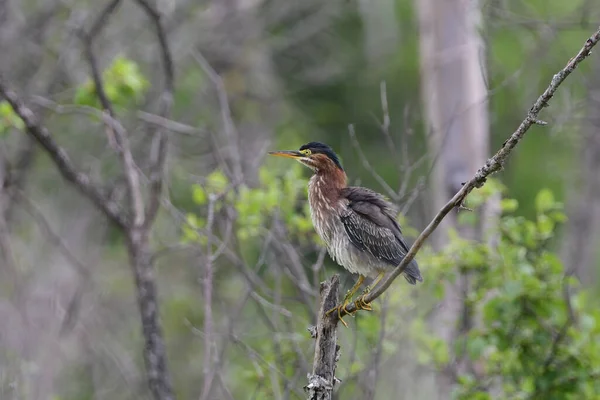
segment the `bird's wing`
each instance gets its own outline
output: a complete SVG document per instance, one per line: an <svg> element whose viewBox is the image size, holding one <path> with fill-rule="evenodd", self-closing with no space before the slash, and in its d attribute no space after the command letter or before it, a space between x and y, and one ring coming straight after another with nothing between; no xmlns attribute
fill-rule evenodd
<svg viewBox="0 0 600 400"><path fill-rule="evenodd" d="M360 249L368 251L374 256L393 265L397 265L409 250L402 236L400 228L393 217L395 211L392 205L384 199L382 195L365 188L355 187L350 187L343 190L342 194L348 201L348 207L346 212L342 213L341 220L352 243Z"/></svg>
<svg viewBox="0 0 600 400"><path fill-rule="evenodd" d="M383 196L369 189L358 187L348 187L342 191L342 197L348 201L347 209L339 215L350 240L356 247L393 266L397 266L408 252L408 247L402 235L400 227L394 217L397 211ZM412 284L422 280L416 261L412 260L404 272L407 280Z"/></svg>

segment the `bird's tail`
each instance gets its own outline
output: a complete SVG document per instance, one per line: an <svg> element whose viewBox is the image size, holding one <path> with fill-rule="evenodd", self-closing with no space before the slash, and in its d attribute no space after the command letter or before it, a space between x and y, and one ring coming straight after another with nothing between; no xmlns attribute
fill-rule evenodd
<svg viewBox="0 0 600 400"><path fill-rule="evenodd" d="M415 285L417 281L422 282L423 282L423 279L420 272L417 262L413 259L408 265L404 271L403 270L403 274L405 278L410 284Z"/></svg>

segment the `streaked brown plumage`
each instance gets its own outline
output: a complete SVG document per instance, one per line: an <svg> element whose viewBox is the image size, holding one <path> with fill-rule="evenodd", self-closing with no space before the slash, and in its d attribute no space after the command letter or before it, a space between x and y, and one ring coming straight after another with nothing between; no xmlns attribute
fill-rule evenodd
<svg viewBox="0 0 600 400"><path fill-rule="evenodd" d="M309 182L309 201L313 225L325 243L332 259L352 273L359 274L359 279L346 296L344 303L341 307L345 307L366 277L376 278L375 284L382 278L384 274L397 266L408 252L408 248L396 219L397 212L393 205L380 194L364 187L348 187L346 175L337 156L329 146L318 142L310 142L296 151L285 151L271 152L272 155L293 158L312 169L314 173ZM403 273L408 283L415 284L422 279L417 262L413 259ZM355 302L357 308L370 309L370 306L359 300Z"/></svg>

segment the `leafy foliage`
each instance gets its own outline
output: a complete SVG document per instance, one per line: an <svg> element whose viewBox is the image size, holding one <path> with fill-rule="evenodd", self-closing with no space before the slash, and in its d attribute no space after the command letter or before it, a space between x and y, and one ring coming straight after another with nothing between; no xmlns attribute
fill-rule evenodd
<svg viewBox="0 0 600 400"><path fill-rule="evenodd" d="M575 279L566 276L561 260L550 250L549 243L554 236L558 225L566 220L561 206L549 190L541 190L535 200L537 216L533 221L514 214L517 208L516 200L508 199L502 201L504 215L499 222L499 243L494 247L454 237L450 244L439 254L432 257L427 263L440 265L438 272L445 279L455 279L458 271L468 275L469 288L464 299L464 318L479 322L460 337L452 349L447 348L446 343L432 334L427 334L421 319L413 324L419 346L419 361L445 368L451 363L465 363L472 366L472 371L459 374L455 399L535 399L539 398L570 399L594 398L600 391L598 376L600 372L600 312L589 306L589 295L585 290L573 291L578 285ZM441 296L444 284L435 282L429 286ZM457 267L444 270L453 263Z"/></svg>
<svg viewBox="0 0 600 400"><path fill-rule="evenodd" d="M122 56L118 56L113 61L110 66L103 71L102 76L105 91L108 98L114 105L124 107L137 103L142 100L149 83L140 70L139 66L134 61ZM91 106L100 109L100 105L94 83L90 78L86 82L77 89L74 100L75 104Z"/></svg>
<svg viewBox="0 0 600 400"><path fill-rule="evenodd" d="M293 164L281 177L265 166L259 170L260 185L252 188L242 184L235 193L228 179L222 171L216 170L208 175L203 184L195 184L192 188L192 199L196 205L207 207L211 195L215 200L214 208L218 211L226 204L232 205L235 210L237 218L237 225L236 234L239 240L243 242L251 240L266 233L270 226L269 221L277 215L284 223L291 235L303 241L310 240L319 240L313 230L307 202L298 202L302 196L306 197L306 182L301 179L302 167L298 164ZM190 212L187 217L188 226L183 228L183 241L199 241L203 237L197 232L206 225L205 217Z"/></svg>

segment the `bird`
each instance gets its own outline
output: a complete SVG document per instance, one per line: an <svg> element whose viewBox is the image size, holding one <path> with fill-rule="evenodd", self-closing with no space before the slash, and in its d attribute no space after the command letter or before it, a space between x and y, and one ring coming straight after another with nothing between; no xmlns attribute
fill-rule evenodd
<svg viewBox="0 0 600 400"><path fill-rule="evenodd" d="M375 279L354 303L357 310L372 310L371 305L364 300L364 296L382 279L385 274L399 265L410 249L404 238L399 224L396 219L398 212L392 203L383 195L368 188L347 185L348 178L338 156L329 145L314 141L303 145L296 151L285 150L268 152L273 156L291 158L312 169L313 173L308 183L308 198L311 218L314 228L325 244L328 253L333 260L351 273L358 274L358 279L354 285L346 294L342 303L338 306L328 311L327 314L337 310L340 321L347 327L341 316L344 310L367 277ZM412 285L423 281L417 262L413 258L403 272L403 276Z"/></svg>

